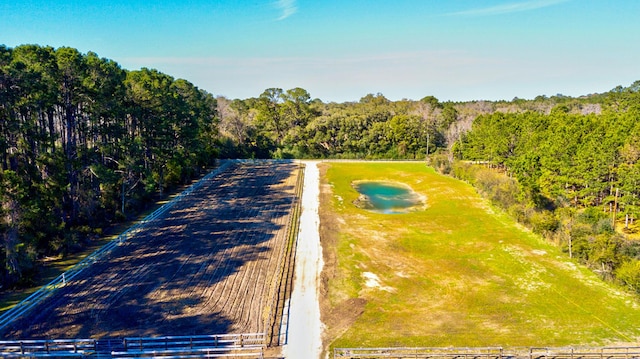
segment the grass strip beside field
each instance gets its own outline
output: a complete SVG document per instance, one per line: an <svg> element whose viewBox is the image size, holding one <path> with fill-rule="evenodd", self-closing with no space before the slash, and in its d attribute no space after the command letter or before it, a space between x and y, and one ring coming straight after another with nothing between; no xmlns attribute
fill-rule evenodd
<svg viewBox="0 0 640 359"><path fill-rule="evenodd" d="M331 347L435 346L536 346L603 345L637 342L640 338L640 307L636 297L602 281L593 273L571 260L557 248L519 226L507 215L493 208L466 183L440 175L421 163L329 163L323 180L326 200L321 210L321 221L334 231L335 240L325 242L325 251L335 258L333 270L329 270L325 309L323 315ZM381 214L358 208L352 204L359 196L351 184L361 180L402 182L426 198L426 209L404 214ZM358 313L346 323L344 313Z"/></svg>

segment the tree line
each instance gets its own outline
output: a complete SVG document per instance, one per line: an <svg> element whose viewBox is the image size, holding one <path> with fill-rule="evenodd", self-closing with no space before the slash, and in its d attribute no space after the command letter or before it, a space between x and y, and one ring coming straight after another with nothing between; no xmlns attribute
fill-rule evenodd
<svg viewBox="0 0 640 359"><path fill-rule="evenodd" d="M424 159L428 151L434 152L438 148L445 147L445 132L457 117L457 112L452 103L441 103L433 96L426 97L419 101L390 101L381 94L368 94L357 102L337 103L325 103L317 99L313 100L305 89L297 88L284 91L278 88L269 88L256 98L231 100L224 98L217 98L220 118L220 130L225 139L223 154L232 156L274 158L381 158Z"/></svg>
<svg viewBox="0 0 640 359"><path fill-rule="evenodd" d="M57 48L26 45L13 48L0 46L0 230L2 234L2 249L0 253L0 283L4 288L29 281L37 269L37 260L45 256L63 254L75 250L99 233L104 226L122 219L143 207L153 197L171 187L185 182L211 163L216 154L216 99L185 80L177 80L155 70L124 71L117 63L91 53L83 54L72 48Z"/></svg>
<svg viewBox="0 0 640 359"><path fill-rule="evenodd" d="M640 248L636 221L640 215L640 91L640 81L626 88L618 87L603 97L601 113L572 113L567 105L557 105L548 113L529 111L518 113L497 113L482 115L476 118L471 128L452 147L453 154L461 160L479 161L491 170L466 162L458 162L451 166L442 166L446 171L475 184L477 188L523 223L563 247L570 256L579 259L607 279L615 280L640 293Z"/></svg>
<svg viewBox="0 0 640 359"><path fill-rule="evenodd" d="M419 100L407 100L391 101L379 93L366 95L356 102L334 103L325 103L318 99L312 99L310 94L302 88L289 89L269 88L257 97L244 99L217 98L222 156L260 158L302 158L425 159L427 154L442 150L449 150L463 134L470 130L472 122L480 115L498 113L520 113L528 111L545 114L556 106L563 105L568 113L577 114L599 113L605 96L596 94L582 98L575 98L559 95L550 97L539 96L533 100L514 99L510 101L499 101L441 102L433 96L427 96Z"/></svg>
<svg viewBox="0 0 640 359"><path fill-rule="evenodd" d="M369 94L354 102L328 103L315 99L304 89L269 88L257 97L242 99L215 97L185 80L175 78L152 69L124 70L115 62L92 53L82 54L77 49L27 45L12 48L0 45L0 232L2 236L0 282L3 288L27 284L38 272L38 261L47 256L58 256L81 249L105 227L134 215L160 195L202 173L219 158L335 158L428 160L440 170L468 180L518 218L565 247L567 251L614 277L622 278L636 256L634 247L613 226L625 222L631 235L639 212L638 192L640 146L637 120L639 84L578 98L563 96L539 96L532 100L443 102L430 95L418 100L391 101L380 94ZM465 160L483 161L492 169L469 165ZM614 261L605 258L614 246Z"/></svg>

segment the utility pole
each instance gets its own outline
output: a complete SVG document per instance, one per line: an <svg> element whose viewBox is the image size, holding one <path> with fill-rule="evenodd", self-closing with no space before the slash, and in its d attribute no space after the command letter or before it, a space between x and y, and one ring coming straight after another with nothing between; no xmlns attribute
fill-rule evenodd
<svg viewBox="0 0 640 359"><path fill-rule="evenodd" d="M616 188L614 200L614 202L612 214L612 226L615 233L616 221L617 207L617 203L619 192L619 188Z"/></svg>
<svg viewBox="0 0 640 359"><path fill-rule="evenodd" d="M122 180L121 193L121 212L124 217L125 214L125 185L124 174ZM124 173L124 171L122 172Z"/></svg>
<svg viewBox="0 0 640 359"><path fill-rule="evenodd" d="M429 148L429 133L427 129L427 139L426 152L425 163L426 161L428 165Z"/></svg>

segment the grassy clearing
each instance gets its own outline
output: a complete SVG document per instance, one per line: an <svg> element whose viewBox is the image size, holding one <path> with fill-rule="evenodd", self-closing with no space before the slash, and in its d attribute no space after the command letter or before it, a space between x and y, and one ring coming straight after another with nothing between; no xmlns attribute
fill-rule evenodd
<svg viewBox="0 0 640 359"><path fill-rule="evenodd" d="M332 163L327 165L324 188L331 200L322 203L321 218L334 233L335 240L324 242L326 254L335 258L329 270L323 316L331 347L385 346L538 346L591 345L637 342L640 338L640 306L635 297L603 282L594 274L568 259L560 250L518 226L507 216L492 208L474 192L472 187L460 181L439 175L421 163ZM359 196L350 183L359 180L378 180L403 182L428 199L425 211L391 215L374 213L355 207L352 203ZM358 313L347 321L348 313Z"/></svg>

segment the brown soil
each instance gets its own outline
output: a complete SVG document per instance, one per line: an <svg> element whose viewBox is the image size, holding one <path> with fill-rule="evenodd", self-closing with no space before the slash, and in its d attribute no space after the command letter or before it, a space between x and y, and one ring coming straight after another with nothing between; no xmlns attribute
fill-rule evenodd
<svg viewBox="0 0 640 359"><path fill-rule="evenodd" d="M4 331L1 336L8 339L33 338L57 338L146 336L265 332L268 317L264 310L269 307L277 269L281 265L298 175L297 165L291 163L257 162L235 164L174 205L164 216L149 224L133 238L93 265Z"/></svg>

